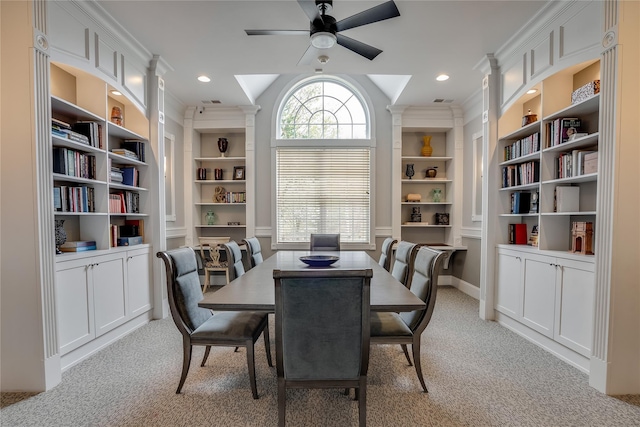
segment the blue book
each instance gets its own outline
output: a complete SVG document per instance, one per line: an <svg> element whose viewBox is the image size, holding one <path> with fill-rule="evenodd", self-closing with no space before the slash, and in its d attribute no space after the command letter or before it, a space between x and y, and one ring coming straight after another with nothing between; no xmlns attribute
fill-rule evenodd
<svg viewBox="0 0 640 427"><path fill-rule="evenodd" d="M59 247L60 251L65 252L81 252L94 250L98 249L97 248L95 244L94 245L88 246L67 247Z"/></svg>
<svg viewBox="0 0 640 427"><path fill-rule="evenodd" d="M120 237L117 242L119 247L120 246L129 246L141 244L143 243L143 237L141 236L135 236L133 237Z"/></svg>
<svg viewBox="0 0 640 427"><path fill-rule="evenodd" d="M122 175L123 179L122 183L125 185L134 186L138 186L138 173L136 168L134 167L126 166L128 167L121 167Z"/></svg>

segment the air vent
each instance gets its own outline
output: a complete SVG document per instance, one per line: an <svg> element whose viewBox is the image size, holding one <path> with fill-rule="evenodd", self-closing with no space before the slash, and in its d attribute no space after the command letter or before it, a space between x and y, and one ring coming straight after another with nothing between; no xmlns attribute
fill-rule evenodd
<svg viewBox="0 0 640 427"><path fill-rule="evenodd" d="M434 103L451 103L454 101L451 99L446 99L438 98L433 100Z"/></svg>
<svg viewBox="0 0 640 427"><path fill-rule="evenodd" d="M219 100L202 100L201 103L206 105L211 104L221 104L221 101Z"/></svg>

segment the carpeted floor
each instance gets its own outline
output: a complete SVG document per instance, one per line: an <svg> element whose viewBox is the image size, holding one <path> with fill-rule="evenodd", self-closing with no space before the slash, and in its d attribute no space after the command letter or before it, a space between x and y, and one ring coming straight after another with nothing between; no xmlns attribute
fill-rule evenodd
<svg viewBox="0 0 640 427"><path fill-rule="evenodd" d="M484 322L478 318L478 302L453 288L440 287L433 319L423 335L422 362L429 393L422 393L413 367L408 366L400 346L372 346L368 383L367 420L371 426L640 426L640 396L607 397L589 386L587 376L548 353L493 322ZM251 399L244 349L234 353L233 348L213 348L206 367L198 366L204 349L195 348L190 372L181 396L175 394L181 368L181 338L170 318L150 323L63 374L62 383L52 390L35 395L20 393L3 393L0 423L3 427L34 426L275 426L277 422L277 393L275 368L268 368L262 338L256 345L256 372L260 400ZM335 426L358 425L357 403L337 390L294 390L287 393L287 424L291 426Z"/></svg>

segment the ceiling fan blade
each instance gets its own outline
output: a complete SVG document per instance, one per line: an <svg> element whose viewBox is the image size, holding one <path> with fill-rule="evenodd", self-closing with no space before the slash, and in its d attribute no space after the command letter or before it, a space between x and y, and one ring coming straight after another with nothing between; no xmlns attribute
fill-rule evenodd
<svg viewBox="0 0 640 427"><path fill-rule="evenodd" d="M298 65L309 65L318 55L318 49L311 45L310 44L308 48L298 62L297 66Z"/></svg>
<svg viewBox="0 0 640 427"><path fill-rule="evenodd" d="M369 60L373 60L376 56L382 52L382 50L376 48L351 38L345 36L337 33L337 43L342 46L356 53L369 59Z"/></svg>
<svg viewBox="0 0 640 427"><path fill-rule="evenodd" d="M364 25L400 16L400 13L396 5L393 0L387 2L366 10L347 18L343 19L336 23L337 31L342 31Z"/></svg>
<svg viewBox="0 0 640 427"><path fill-rule="evenodd" d="M318 19L321 21L323 21L315 2L315 0L298 0L299 4L311 22L313 22Z"/></svg>
<svg viewBox="0 0 640 427"><path fill-rule="evenodd" d="M245 30L246 34L250 36L257 35L304 35L309 36L310 32L309 30Z"/></svg>

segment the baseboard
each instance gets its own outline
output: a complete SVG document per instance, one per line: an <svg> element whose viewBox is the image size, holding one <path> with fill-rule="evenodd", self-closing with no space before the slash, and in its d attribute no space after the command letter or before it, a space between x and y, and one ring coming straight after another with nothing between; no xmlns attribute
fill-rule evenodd
<svg viewBox="0 0 640 427"><path fill-rule="evenodd" d="M480 289L477 287L465 281L454 276L448 275L450 276L439 276L438 281L438 285L448 285L454 287L464 293L472 297L477 300L481 299L480 298Z"/></svg>
<svg viewBox="0 0 640 427"><path fill-rule="evenodd" d="M150 310L110 331L72 351L61 356L60 362L62 373L113 343L151 321L152 317L152 311Z"/></svg>

